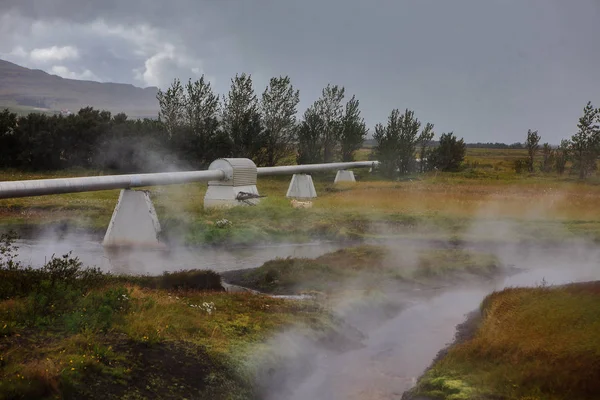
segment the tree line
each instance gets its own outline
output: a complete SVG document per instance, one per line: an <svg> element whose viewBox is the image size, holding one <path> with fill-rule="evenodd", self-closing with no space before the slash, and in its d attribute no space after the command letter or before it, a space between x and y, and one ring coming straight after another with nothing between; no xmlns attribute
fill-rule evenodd
<svg viewBox="0 0 600 400"><path fill-rule="evenodd" d="M169 140L187 144L180 149L194 154L184 154L205 164L215 159L218 154L250 158L259 166L274 166L292 154L296 154L296 161L300 163L331 162L335 160L352 161L355 153L362 145L368 132L359 108L359 102L354 95L346 101L345 87L329 84L323 89L320 97L306 110L301 121L297 121L297 108L300 101L299 91L294 88L289 77L272 77L259 98L255 92L251 75L239 74L232 79L229 92L223 98L213 92L210 82L202 77L194 82L190 81L184 85L176 78L165 92L159 91L157 95L160 107L159 118L164 124Z"/></svg>
<svg viewBox="0 0 600 400"><path fill-rule="evenodd" d="M283 162L312 163L354 160L355 152L362 147L369 131L361 115L359 100L353 95L348 97L344 87L330 84L322 89L320 97L297 119L300 92L293 86L289 77L273 77L259 96L255 91L251 75L241 73L232 78L229 92L222 96L214 92L210 82L203 77L183 83L176 78L165 91L159 90L157 96L160 111L157 119L130 120L124 113L115 114L87 107L72 115L49 115L34 113L20 117L6 109L0 113L0 168L39 170L55 170L69 168L88 168L123 172L158 171L173 168L206 168L213 160L223 157L243 157L252 159L258 166L273 166ZM427 122L419 133L422 124L409 109L402 113L397 109L392 111L386 125L378 124L373 135L377 142L372 155L382 162L383 168L387 175L412 173L436 167L445 170L456 169L464 157L464 142L455 138L452 133L441 135L437 151L430 148L434 137L433 125ZM423 161L417 164L415 157Z"/></svg>
<svg viewBox="0 0 600 400"><path fill-rule="evenodd" d="M0 168L12 168L26 170L57 170L71 168L114 170L129 172L144 170L157 170L161 168L160 160L165 161L164 140L164 125L159 121L150 119L138 120L129 120L125 114L112 115L107 111L96 110L90 107L80 109L78 113L66 116L34 113L19 117L8 110L0 111Z"/></svg>
<svg viewBox="0 0 600 400"><path fill-rule="evenodd" d="M542 158L538 168L542 172L550 172L555 171L560 175L566 171L567 163L571 161L571 172L577 173L580 179L585 179L597 170L597 160L600 155L600 108L595 108L589 101L583 109L583 115L579 118L577 126L578 130L570 139L563 139L559 145L554 147L547 143L543 143L540 148L541 135L536 131L528 130L524 146L527 150L527 158L515 161L515 169L518 174L526 168L531 174L537 170L535 159L540 151Z"/></svg>

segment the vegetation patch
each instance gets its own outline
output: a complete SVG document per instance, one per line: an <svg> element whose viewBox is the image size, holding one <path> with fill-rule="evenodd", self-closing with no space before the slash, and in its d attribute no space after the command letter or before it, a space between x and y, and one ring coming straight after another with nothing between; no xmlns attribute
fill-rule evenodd
<svg viewBox="0 0 600 400"><path fill-rule="evenodd" d="M209 271L181 271L154 277L111 276L85 266L69 255L52 259L38 270L22 265L15 259L16 251L12 237L3 234L0 246L0 283L3 289L0 304L0 399L42 399L46 398L89 399L179 399L184 398L207 399L250 399L258 397L252 378L256 366L248 362L257 344L262 343L282 329L298 327L307 333L306 338L315 342L331 340L342 342L345 327L320 306L311 300L288 300L244 293L231 294L223 292L219 275Z"/></svg>
<svg viewBox="0 0 600 400"><path fill-rule="evenodd" d="M444 352L420 380L410 398L457 399L504 399L508 400L535 399L542 400L595 399L600 391L600 371L600 281L554 287L512 288L490 294L483 302L480 313L473 317L477 322L471 329L470 337L464 337Z"/></svg>
<svg viewBox="0 0 600 400"><path fill-rule="evenodd" d="M313 178L318 195L310 209L293 209L285 196L290 177L261 177L258 182L259 193L266 196L258 206L219 210L205 210L199 200L205 193L207 184L190 184L151 188L151 193L163 230L163 240L176 243L225 246L285 242L303 242L319 239L346 241L382 237L410 238L414 240L432 240L493 241L499 243L528 241L550 243L576 239L600 240L597 204L600 199L600 186L597 178L592 176L583 184L574 177L541 173L517 174L512 170L513 158L528 156L524 150L482 149L467 149L467 168L459 172L433 172L421 174L419 180L385 181L363 170L356 170L366 177L350 187L334 185L332 174L314 174ZM87 230L101 236L109 222L119 194L116 190L0 200L1 229L16 229L28 237L34 236L36 228L65 234ZM67 170L57 172L31 173L5 170L0 172L0 180L52 178L69 176L98 175L99 171ZM230 221L230 225L216 226L223 219ZM482 167L491 163L492 168Z"/></svg>
<svg viewBox="0 0 600 400"><path fill-rule="evenodd" d="M503 266L494 255L457 249L419 250L407 256L388 247L368 245L362 245L347 248L323 255L315 259L301 258L290 258L270 260L257 269L225 272L221 275L230 283L255 289L263 292L281 294L315 291L330 292L350 287L359 287L363 289L380 287L384 284L421 281L445 277L459 273L488 276L499 270Z"/></svg>

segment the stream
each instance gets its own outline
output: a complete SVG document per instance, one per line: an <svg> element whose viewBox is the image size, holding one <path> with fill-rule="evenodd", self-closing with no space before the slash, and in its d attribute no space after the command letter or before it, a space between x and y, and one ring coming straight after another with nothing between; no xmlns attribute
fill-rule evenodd
<svg viewBox="0 0 600 400"><path fill-rule="evenodd" d="M292 337L286 342L273 342L275 346L297 347L296 351L299 362L308 364L310 372L287 377L283 388L280 384L269 393L269 399L400 399L403 393L414 385L417 379L426 369L439 351L452 342L458 324L462 323L468 313L476 309L484 297L492 291L512 286L531 286L543 284L559 284L600 279L598 265L600 254L598 247L582 243L556 248L535 247L523 248L500 246L490 249L507 265L513 266L521 271L508 277L498 277L491 281L461 286L452 285L434 291L426 296L407 297L405 293L397 294L406 307L399 313L381 323L374 324L371 319L352 308L340 309L338 313L364 334L363 347L341 353L324 352L303 344ZM218 272L258 267L263 263L277 257L315 257L345 247L349 244L322 242L249 247L245 248L194 248L176 247L169 250L136 250L106 251L94 236L67 236L60 240L18 240L19 260L34 265L41 265L52 254L61 255L71 251L85 263L115 273L140 274L154 274L183 269L211 269ZM395 246L395 251L410 251L409 245L387 243Z"/></svg>
<svg viewBox="0 0 600 400"><path fill-rule="evenodd" d="M378 326L372 326L360 323L360 316L353 315L353 325L364 333L367 337L362 348L340 354L315 352L315 358L311 367L312 373L298 382L287 377L293 383L293 387L284 388L293 393L289 400L314 399L401 399L404 392L412 388L421 374L427 369L438 352L453 341L457 325L464 322L466 315L476 309L486 295L493 291L512 286L534 286L545 282L549 284L560 284L599 278L599 274L587 277L583 274L578 278L566 275L561 269L545 269L527 270L515 275L476 287L461 287L443 290L430 297L416 301L397 315ZM281 388L270 396L269 400L281 398Z"/></svg>

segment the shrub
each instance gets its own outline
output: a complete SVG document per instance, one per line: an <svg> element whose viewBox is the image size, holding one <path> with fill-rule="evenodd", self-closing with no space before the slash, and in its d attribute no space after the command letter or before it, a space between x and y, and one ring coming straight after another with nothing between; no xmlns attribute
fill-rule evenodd
<svg viewBox="0 0 600 400"><path fill-rule="evenodd" d="M521 174L527 167L528 169L528 160L524 159L518 159L514 161L514 169L517 174Z"/></svg>
<svg viewBox="0 0 600 400"><path fill-rule="evenodd" d="M105 282L106 276L100 269L85 267L77 257L72 257L71 252L58 258L53 255L49 261L39 269L24 265L16 259L18 247L14 243L17 237L13 232L0 235L0 291L4 298L22 297L27 296L35 292L45 295L70 289L87 290L99 286Z"/></svg>
<svg viewBox="0 0 600 400"><path fill-rule="evenodd" d="M221 276L214 271L193 269L194 270L184 270L173 272L165 272L160 276L148 276L133 278L127 277L127 281L132 281L141 286L154 289L179 290L192 290L215 291L225 291L221 284Z"/></svg>
<svg viewBox="0 0 600 400"><path fill-rule="evenodd" d="M183 271L171 272L164 272L162 276L158 280L159 284L159 288L166 289L180 289L211 290L223 290L221 283L221 276L214 271L198 270L181 270Z"/></svg>
<svg viewBox="0 0 600 400"><path fill-rule="evenodd" d="M463 139L457 139L452 132L442 134L439 141L439 146L432 151L430 157L430 162L433 167L443 171L458 171L464 159L466 151L466 146Z"/></svg>

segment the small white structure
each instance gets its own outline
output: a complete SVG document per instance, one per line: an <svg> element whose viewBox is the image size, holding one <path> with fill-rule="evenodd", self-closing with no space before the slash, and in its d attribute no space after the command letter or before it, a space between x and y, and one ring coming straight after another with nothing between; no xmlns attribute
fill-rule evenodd
<svg viewBox="0 0 600 400"><path fill-rule="evenodd" d="M338 170L338 171L335 178L334 183L343 182L356 182L355 176L353 171L342 170Z"/></svg>
<svg viewBox="0 0 600 400"><path fill-rule="evenodd" d="M204 208L229 207L240 205L253 205L259 203L259 194L256 186L257 178L257 168L252 160L244 158L227 158L216 160L210 164L209 170L221 170L225 172L225 180L216 180L208 182L208 189L204 198Z"/></svg>
<svg viewBox="0 0 600 400"><path fill-rule="evenodd" d="M161 247L159 240L159 236L161 229L153 204L147 191L124 189L120 193L119 198L103 241L104 247L123 246L138 246Z"/></svg>
<svg viewBox="0 0 600 400"><path fill-rule="evenodd" d="M306 174L294 174L290 183L286 196L287 198L305 199L316 198L317 194L314 186L313 181L311 176Z"/></svg>

